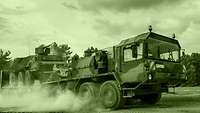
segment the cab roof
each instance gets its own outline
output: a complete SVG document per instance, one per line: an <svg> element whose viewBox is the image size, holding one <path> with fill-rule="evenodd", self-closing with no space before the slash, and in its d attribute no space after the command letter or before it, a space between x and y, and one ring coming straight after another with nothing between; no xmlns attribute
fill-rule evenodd
<svg viewBox="0 0 200 113"><path fill-rule="evenodd" d="M176 39L170 38L166 36L161 35L153 32L146 32L148 33L143 33L134 37L129 38L121 41L117 46L126 45L131 43L143 41L147 39L151 38L164 41L171 43L177 44L180 48L180 45L178 41Z"/></svg>

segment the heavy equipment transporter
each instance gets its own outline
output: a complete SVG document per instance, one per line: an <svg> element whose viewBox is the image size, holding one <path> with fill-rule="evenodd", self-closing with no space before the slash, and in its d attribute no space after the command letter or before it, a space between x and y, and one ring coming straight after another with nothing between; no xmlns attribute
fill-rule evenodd
<svg viewBox="0 0 200 113"><path fill-rule="evenodd" d="M30 85L34 83L34 80L38 80L44 85L51 86L57 89L68 89L73 91L83 96L87 96L93 98L100 98L99 100L106 108L110 108L115 109L120 107L124 105L128 99L139 99L144 102L154 104L160 100L162 92L168 92L168 88L172 85L174 85L179 82L185 78L183 71L183 67L180 63L181 46L178 41L173 37L171 38L152 32L150 28L149 32L138 35L134 37L123 40L118 44L114 46L100 50L96 49L89 49L85 52L84 57L79 57L78 55L74 55L71 60L66 62L60 55L49 55L51 50L47 47L37 48L36 55L27 57L21 59L27 60L25 64L27 64L18 70L13 69L10 75L11 75L10 79L13 80L12 78L18 78L17 81L21 81L23 84ZM21 63L15 64L17 65Z"/></svg>

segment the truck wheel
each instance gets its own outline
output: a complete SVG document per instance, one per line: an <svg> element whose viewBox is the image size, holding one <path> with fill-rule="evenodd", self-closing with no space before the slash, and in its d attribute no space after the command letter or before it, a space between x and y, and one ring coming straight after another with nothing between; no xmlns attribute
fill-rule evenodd
<svg viewBox="0 0 200 113"><path fill-rule="evenodd" d="M122 107L122 106L124 102L123 97L122 99L122 94L119 88L118 89L118 85L116 81L107 81L103 83L100 88L100 97L105 108L118 109L116 108Z"/></svg>
<svg viewBox="0 0 200 113"><path fill-rule="evenodd" d="M148 104L155 104L159 101L161 97L161 93L154 93L156 94L145 95L142 97L141 98L142 102Z"/></svg>
<svg viewBox="0 0 200 113"><path fill-rule="evenodd" d="M88 99L94 100L97 95L98 91L98 86L94 83L90 82L86 82L86 83L81 84L78 91L78 95L84 98L90 98Z"/></svg>
<svg viewBox="0 0 200 113"><path fill-rule="evenodd" d="M31 79L31 75L30 71L26 71L25 74L25 84L26 86L30 86L32 84Z"/></svg>

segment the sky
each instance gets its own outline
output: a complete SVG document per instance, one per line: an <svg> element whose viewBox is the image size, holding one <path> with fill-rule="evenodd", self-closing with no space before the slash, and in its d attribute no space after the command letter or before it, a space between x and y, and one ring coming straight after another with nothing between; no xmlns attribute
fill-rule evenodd
<svg viewBox="0 0 200 113"><path fill-rule="evenodd" d="M200 45L198 40L200 35L200 0L0 0L0 48L6 50L11 50L11 57L22 57L34 54L34 48L42 44L49 44L56 41L59 44L68 44L71 48L73 52L82 55L84 50L91 46L99 48L106 48L117 44L122 40L148 31L148 26L153 25L153 31L160 34L171 37L174 32L177 38L180 42L182 48L186 49L186 53L200 52Z"/></svg>

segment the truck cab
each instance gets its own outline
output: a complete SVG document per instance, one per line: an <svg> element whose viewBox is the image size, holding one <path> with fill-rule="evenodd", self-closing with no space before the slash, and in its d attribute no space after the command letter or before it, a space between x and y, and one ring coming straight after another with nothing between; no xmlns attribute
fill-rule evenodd
<svg viewBox="0 0 200 113"><path fill-rule="evenodd" d="M138 36L121 41L115 48L115 71L119 77L119 83L121 87L122 94L124 98L128 98L137 97L149 103L156 103L160 98L162 92L168 92L168 87L177 85L182 78L183 80L185 76L183 72L183 67L180 63L180 52L181 48L179 42L175 38L171 38L157 34L153 32L149 32L138 35Z"/></svg>
<svg viewBox="0 0 200 113"><path fill-rule="evenodd" d="M151 32L148 33L146 33L136 36L136 37L124 40L117 46L116 47L116 55L115 61L116 63L115 68L118 73L120 73L122 82L141 82L146 79L154 80L159 81L164 77L163 81L170 81L165 77L177 77L182 75L183 73L178 69L183 67L180 64L180 52L181 48L177 40L175 39L170 38ZM142 74L146 76L138 76ZM165 76L159 74L166 74Z"/></svg>
<svg viewBox="0 0 200 113"><path fill-rule="evenodd" d="M184 68L180 62L180 55L181 47L179 43L175 38L175 36L171 38L155 33L150 30L150 32L144 33L131 38L126 39L121 41L118 45L104 49L106 52L108 60L106 60L108 65L105 69L109 71L102 75L107 75L99 82L101 83L100 88L100 95L103 104L106 108L110 108L114 109L118 108L123 105L128 101L134 99L138 99L144 103L153 104L157 103L160 99L163 92L169 92L169 88L174 87L185 79ZM98 77L103 74L101 74L96 76Z"/></svg>

